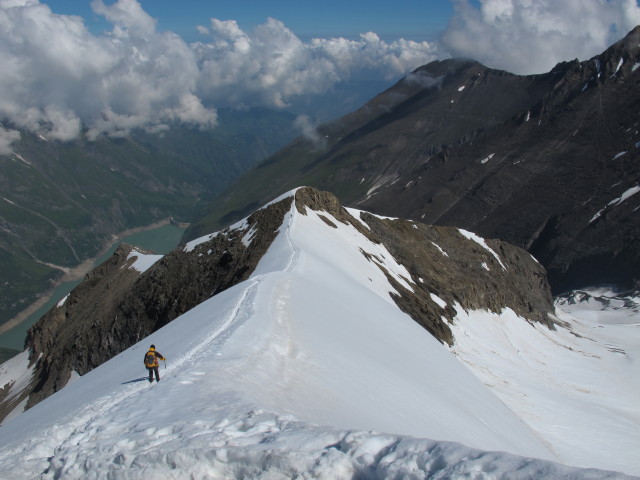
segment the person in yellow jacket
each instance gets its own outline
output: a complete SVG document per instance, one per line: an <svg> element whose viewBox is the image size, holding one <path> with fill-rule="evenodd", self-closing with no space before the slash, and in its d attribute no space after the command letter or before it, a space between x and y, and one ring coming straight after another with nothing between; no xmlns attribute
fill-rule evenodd
<svg viewBox="0 0 640 480"><path fill-rule="evenodd" d="M160 381L159 370L159 364L158 360L165 360L164 356L155 350L155 345L152 344L149 349L144 358L144 366L148 369L149 373L149 382L152 383L154 374L155 372L155 378L158 383Z"/></svg>

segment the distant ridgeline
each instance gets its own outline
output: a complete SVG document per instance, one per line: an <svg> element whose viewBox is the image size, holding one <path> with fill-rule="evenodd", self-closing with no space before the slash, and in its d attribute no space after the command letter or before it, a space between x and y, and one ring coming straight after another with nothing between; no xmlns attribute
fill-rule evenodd
<svg viewBox="0 0 640 480"><path fill-rule="evenodd" d="M358 110L320 128L315 143L301 137L255 167L213 202L208 213L188 230L185 238L193 238L238 219L279 193L304 184L334 192L343 203L383 215L408 218L430 224L457 226L487 238L500 238L528 250L547 268L554 293L604 282L627 288L640 287L640 186L640 27L636 27L628 36L591 60L560 63L547 74L521 76L487 68L474 61L454 59L434 62L419 68Z"/></svg>
<svg viewBox="0 0 640 480"><path fill-rule="evenodd" d="M46 141L43 137L22 131L13 154L0 156L0 285L0 325L31 304L63 275L63 271L95 256L121 232L131 228L145 226L170 217L179 222L190 221L202 208L202 203L210 201L252 164L264 158L293 137L292 115L264 110L240 112L219 110L219 127L211 131L202 131L177 125L159 135L139 131L126 138L100 138L94 142L81 139L70 142Z"/></svg>

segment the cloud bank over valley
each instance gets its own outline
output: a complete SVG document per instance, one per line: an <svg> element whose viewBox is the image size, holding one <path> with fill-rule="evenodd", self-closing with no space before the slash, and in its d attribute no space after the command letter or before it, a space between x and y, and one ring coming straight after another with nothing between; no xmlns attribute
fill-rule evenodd
<svg viewBox="0 0 640 480"><path fill-rule="evenodd" d="M518 73L542 72L561 60L597 54L640 22L640 10L635 0L575 0L559 3L548 0L482 0L477 7L464 0L454 0L455 14L439 41L383 40L375 32L364 32L357 38L315 38L304 42L281 21L270 17L251 31L243 31L235 20L206 19L196 27L203 40L190 43L171 31L159 31L156 22L136 0L91 1L93 12L108 21L110 30L99 34L91 33L82 17L55 13L48 5L37 0L0 0L0 126L0 154L10 154L12 143L19 139L16 129L26 129L48 139L67 141L84 134L90 141L102 135L124 136L137 127L159 132L175 121L207 129L217 126L217 109L263 107L285 109L301 98L322 95L347 82L373 79L390 83L425 63L452 55L472 57L492 67L503 68ZM299 123L307 130L313 111Z"/></svg>
<svg viewBox="0 0 640 480"><path fill-rule="evenodd" d="M560 62L574 59L585 60L595 56L620 39L640 23L640 9L637 0L482 0L477 8L468 0L453 0L455 12L449 25L441 38L442 46L454 56L473 58L490 67L506 70L518 74L533 74L547 72Z"/></svg>
<svg viewBox="0 0 640 480"><path fill-rule="evenodd" d="M269 18L252 32L243 32L234 20L211 19L208 26L198 27L205 40L189 44L175 33L157 31L155 20L144 11L136 0L121 0L109 5L100 0L92 1L92 9L112 24L112 30L97 37L87 29L81 17L55 14L47 5L34 0L0 0L0 90L0 119L15 127L28 129L49 139L70 140L84 132L90 140L104 134L115 136L128 134L133 127L162 128L169 122L183 122L206 128L217 125L216 107L244 108L256 106L286 108L296 96L324 93L337 83L368 74L391 79L438 57L437 46L431 43L402 40L386 43L373 33L366 33L356 40L341 38L317 39L305 44L279 20ZM0 131L0 151L6 154L16 132L6 125Z"/></svg>

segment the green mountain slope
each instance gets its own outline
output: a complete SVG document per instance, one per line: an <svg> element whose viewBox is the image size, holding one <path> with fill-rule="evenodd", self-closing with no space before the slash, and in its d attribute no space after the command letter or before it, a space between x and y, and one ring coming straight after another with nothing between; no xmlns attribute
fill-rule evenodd
<svg viewBox="0 0 640 480"><path fill-rule="evenodd" d="M0 325L30 304L62 274L60 268L70 268L95 255L118 233L127 229L147 225L168 217L189 222L199 210L253 164L267 156L292 138L292 115L264 110L242 111L219 111L219 127L209 132L176 125L160 134L136 132L128 138L102 138L93 142L82 139L66 143L49 141L28 132L21 132L21 139L14 147L14 153L0 158Z"/></svg>

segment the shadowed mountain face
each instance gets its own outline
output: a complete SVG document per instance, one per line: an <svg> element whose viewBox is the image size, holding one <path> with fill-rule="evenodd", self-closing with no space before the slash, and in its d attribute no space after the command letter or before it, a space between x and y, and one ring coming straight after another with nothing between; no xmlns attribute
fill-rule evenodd
<svg viewBox="0 0 640 480"><path fill-rule="evenodd" d="M216 202L208 216L186 234L191 237L238 218L276 194L301 184L311 185L334 192L344 203L382 214L468 229L484 237L497 237L529 250L549 271L551 286L557 292L596 283L611 283L630 288L640 280L640 195L636 195L640 179L640 26L625 38L594 59L559 64L548 74L519 76L486 68L469 60L445 60L423 66L355 112L320 128L312 141L301 137L245 175Z"/></svg>

